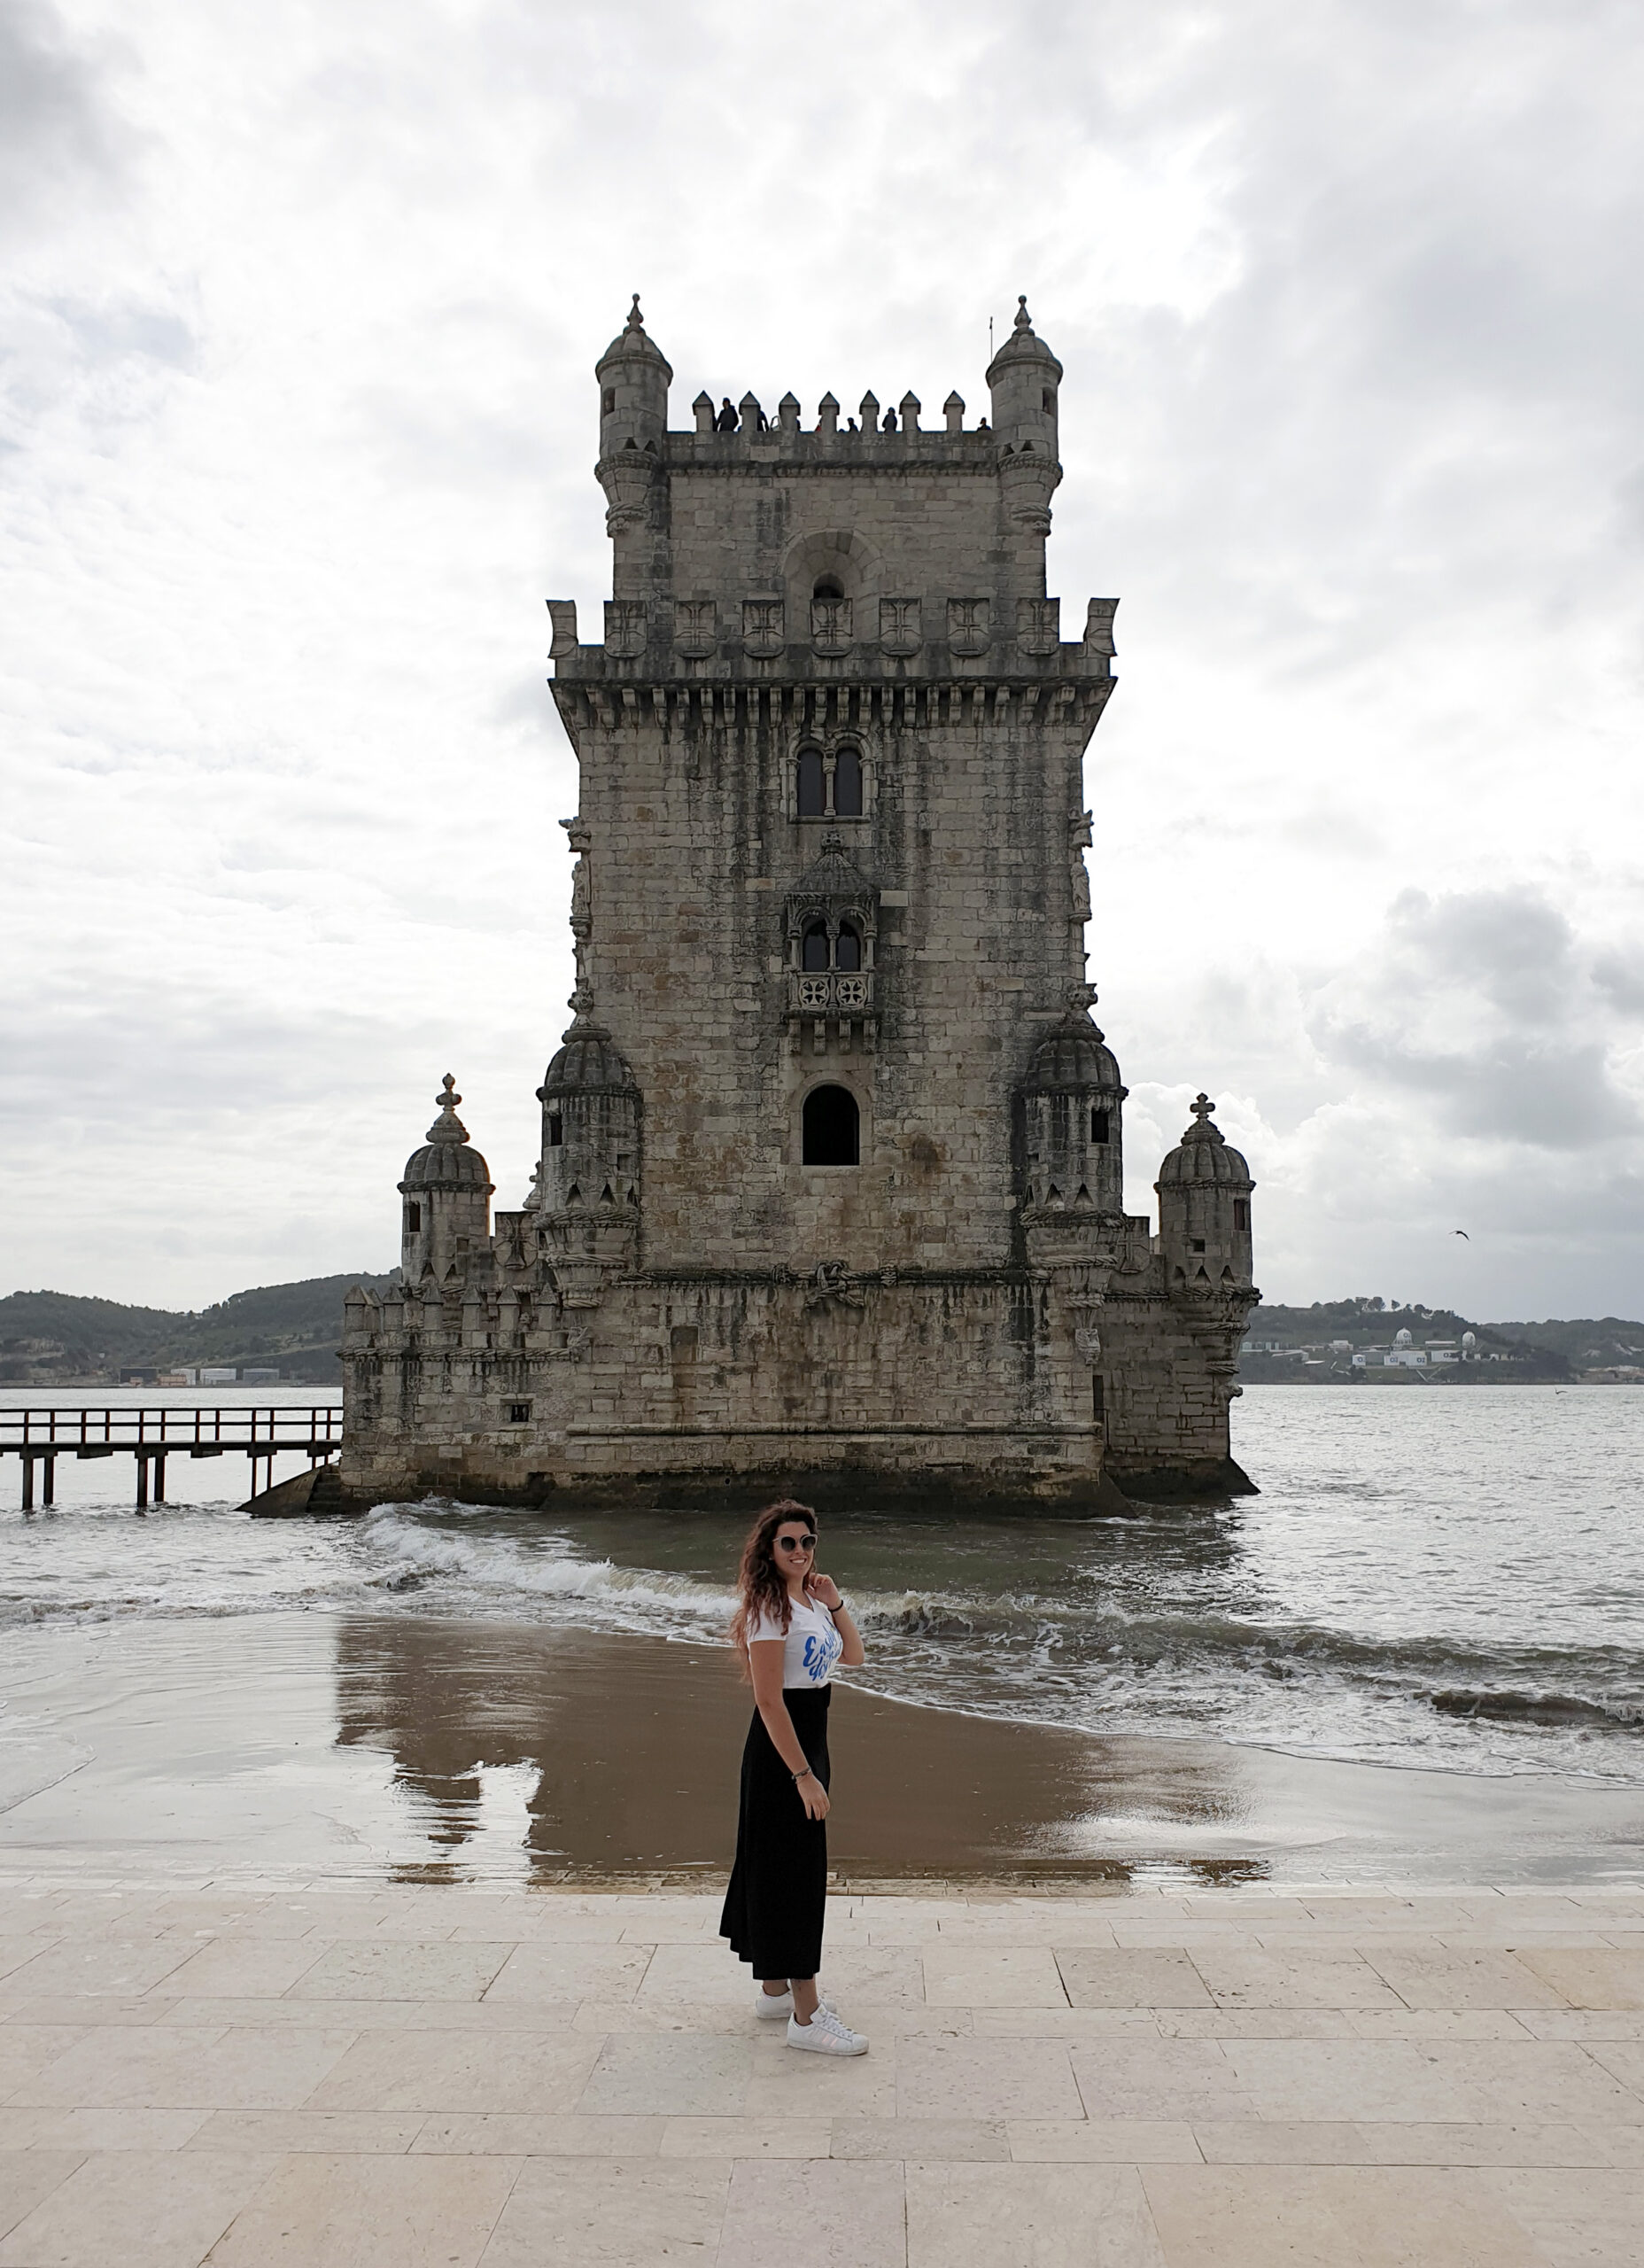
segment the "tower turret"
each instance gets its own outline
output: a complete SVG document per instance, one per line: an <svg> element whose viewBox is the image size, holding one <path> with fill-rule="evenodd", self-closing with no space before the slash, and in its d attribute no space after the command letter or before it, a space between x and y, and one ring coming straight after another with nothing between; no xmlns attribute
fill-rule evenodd
<svg viewBox="0 0 1644 2268"><path fill-rule="evenodd" d="M554 1267L562 1299L567 1306L596 1305L610 1276L633 1265L640 1193L640 1097L632 1069L605 1028L592 1020L590 996L579 987L570 1001L576 1014L537 1093L543 1107L543 1146L534 1199L543 1250Z"/></svg>
<svg viewBox="0 0 1644 2268"><path fill-rule="evenodd" d="M1058 431L1058 392L1063 371L1059 360L1035 333L1023 295L1011 333L987 370L1003 502L1019 597L1043 597L1045 589L1044 543L1051 531L1051 498L1061 478Z"/></svg>
<svg viewBox="0 0 1644 2268"><path fill-rule="evenodd" d="M1020 1091L1022 1203L1028 1208L1067 1206L1112 1216L1123 1212L1121 1105L1128 1093L1103 1034L1086 1013L1084 985L1074 986L1066 1015L1038 1046Z"/></svg>
<svg viewBox="0 0 1644 2268"><path fill-rule="evenodd" d="M1155 1188L1159 1200L1159 1239L1169 1293L1248 1293L1253 1280L1250 1200L1253 1184L1245 1156L1229 1146L1210 1118L1214 1106L1201 1091L1192 1107L1194 1122L1164 1160Z"/></svg>
<svg viewBox="0 0 1644 2268"><path fill-rule="evenodd" d="M487 1251L490 1231L489 1199L493 1191L485 1159L471 1146L469 1135L455 1113L462 1097L455 1092L454 1075L446 1074L439 1099L439 1113L423 1146L408 1158L399 1189L403 1197L401 1272L406 1285L414 1288L428 1277L441 1284L454 1267L461 1273L469 1255Z"/></svg>
<svg viewBox="0 0 1644 2268"><path fill-rule="evenodd" d="M614 542L614 595L619 602L640 596L646 586L650 549L646 539L651 519L653 492L661 474L667 432L668 392L673 370L644 330L637 292L626 323L595 366L601 390L600 454L596 472L608 501L607 529Z"/></svg>

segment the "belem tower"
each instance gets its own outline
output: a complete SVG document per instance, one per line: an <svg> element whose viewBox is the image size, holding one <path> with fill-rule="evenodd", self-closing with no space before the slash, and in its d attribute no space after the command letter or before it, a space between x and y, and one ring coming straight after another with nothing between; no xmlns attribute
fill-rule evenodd
<svg viewBox="0 0 1644 2268"><path fill-rule="evenodd" d="M1111 694L1114 601L1094 599L1072 640L1045 586L1062 369L1022 309L988 371L989 416L972 426L956 392L932 429L913 396L845 418L830 393L809 428L790 392L769 422L750 395L734 410L699 395L694 431L669 429L670 364L645 330L638 303L598 365L600 454L614 574L600 643L580 643L574 604L550 602L554 703L580 765L580 812L571 819L574 1017L543 1078L541 1156L523 1206L492 1215L489 1170L459 1118L452 1078L403 1178L400 1281L380 1297L355 1288L345 1306L344 1495L357 1503L433 1490L480 1502L705 1503L791 1492L810 1500L1085 1506L1249 1487L1229 1452L1237 1344L1253 1303L1250 1172L1200 1102L1158 1176L1159 1229L1122 1208L1123 1084L1090 1009L1082 756Z"/></svg>

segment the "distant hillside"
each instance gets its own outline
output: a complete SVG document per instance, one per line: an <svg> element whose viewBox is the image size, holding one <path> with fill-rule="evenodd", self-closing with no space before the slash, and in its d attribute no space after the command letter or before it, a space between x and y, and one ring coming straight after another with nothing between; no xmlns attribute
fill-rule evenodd
<svg viewBox="0 0 1644 2268"><path fill-rule="evenodd" d="M1548 1320L1542 1322L1504 1322L1491 1327L1505 1338L1561 1354L1577 1368L1644 1363L1644 1323L1609 1317L1601 1319Z"/></svg>
<svg viewBox="0 0 1644 2268"><path fill-rule="evenodd" d="M1464 1332L1473 1332L1481 1360L1476 1363L1437 1366L1451 1373L1445 1382L1475 1384L1567 1380L1591 1372L1644 1367L1644 1324L1615 1318L1488 1323L1471 1320L1453 1310L1386 1303L1380 1298L1361 1296L1302 1308L1264 1303L1254 1311L1246 1331L1239 1376L1251 1382L1316 1383L1351 1373L1353 1351L1388 1346L1400 1329L1407 1329L1416 1349L1432 1341L1459 1342Z"/></svg>
<svg viewBox="0 0 1644 2268"><path fill-rule="evenodd" d="M341 1381L337 1353L344 1294L354 1282L380 1290L391 1278L361 1271L244 1291L199 1312L166 1311L47 1291L15 1293L0 1301L0 1384L117 1381L124 1371L154 1371L201 1363L279 1368L283 1380L336 1386Z"/></svg>

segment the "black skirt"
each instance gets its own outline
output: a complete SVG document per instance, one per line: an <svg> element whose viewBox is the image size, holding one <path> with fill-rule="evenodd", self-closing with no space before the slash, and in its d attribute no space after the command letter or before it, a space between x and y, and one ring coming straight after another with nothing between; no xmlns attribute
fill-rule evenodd
<svg viewBox="0 0 1644 2268"><path fill-rule="evenodd" d="M820 1966L827 1870L826 1823L809 1819L789 1768L778 1752L756 1708L743 1751L735 1859L719 1930L759 1980L814 1977ZM831 1688L785 1689L783 1697L805 1758L826 1790L831 1778L826 1729Z"/></svg>

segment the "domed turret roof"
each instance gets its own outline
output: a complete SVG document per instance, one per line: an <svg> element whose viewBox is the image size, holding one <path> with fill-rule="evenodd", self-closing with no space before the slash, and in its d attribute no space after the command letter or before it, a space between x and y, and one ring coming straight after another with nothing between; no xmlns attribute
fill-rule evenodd
<svg viewBox="0 0 1644 2268"><path fill-rule="evenodd" d="M609 1030L592 1021L585 1012L586 995L578 995L570 1003L578 1013L563 1037L564 1043L550 1062L537 1099L546 1101L557 1093L602 1091L633 1091L636 1084L631 1067L616 1047Z"/></svg>
<svg viewBox="0 0 1644 2268"><path fill-rule="evenodd" d="M1024 1092L1065 1091L1094 1089L1125 1094L1115 1057L1105 1044L1105 1035L1088 1014L1089 989L1082 985L1073 987L1066 1015L1040 1043L1023 1085Z"/></svg>
<svg viewBox="0 0 1644 2268"><path fill-rule="evenodd" d="M1195 1122L1185 1131L1180 1144L1165 1156L1155 1188L1190 1184L1218 1184L1246 1192L1254 1186L1244 1155L1229 1146L1210 1118L1215 1107L1202 1091L1191 1107Z"/></svg>
<svg viewBox="0 0 1644 2268"><path fill-rule="evenodd" d="M644 330L638 292L632 295L632 306L624 330L609 345L595 367L597 375L601 374L611 361L635 358L655 361L671 380L672 369L661 352Z"/></svg>
<svg viewBox="0 0 1644 2268"><path fill-rule="evenodd" d="M1051 368L1059 381L1064 367L1034 330L1024 295L1019 295L1019 307L1012 330L996 353L986 375L986 383L994 385L996 375L1015 362L1030 361Z"/></svg>
<svg viewBox="0 0 1644 2268"><path fill-rule="evenodd" d="M469 1137L455 1112L462 1098L454 1091L454 1077L447 1073L438 1099L440 1114L428 1131L426 1141L407 1161L399 1190L407 1195L435 1189L477 1191L488 1194L492 1191L485 1159L470 1144Z"/></svg>

